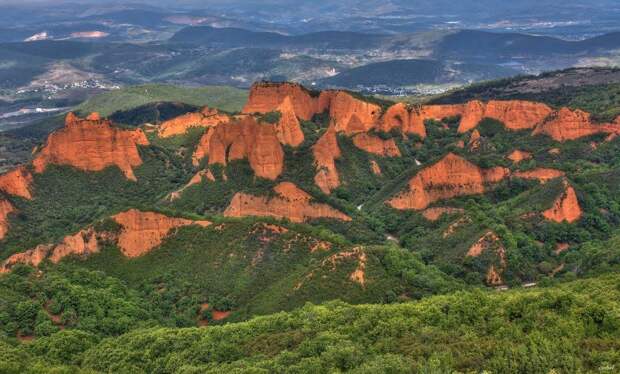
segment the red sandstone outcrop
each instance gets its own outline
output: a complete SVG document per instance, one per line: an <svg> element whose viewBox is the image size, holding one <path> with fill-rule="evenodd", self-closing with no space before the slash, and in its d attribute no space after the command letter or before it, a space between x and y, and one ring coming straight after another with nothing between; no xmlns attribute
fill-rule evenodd
<svg viewBox="0 0 620 374"><path fill-rule="evenodd" d="M73 235L66 236L59 244L55 245L51 244L39 245L34 248L24 252L15 254L11 256L3 262L0 268L0 273L8 272L15 265L19 263L36 267L47 258L53 263L58 263L64 258L71 255L79 255L81 256L99 252L99 247L97 235L93 229L91 228L79 232Z"/></svg>
<svg viewBox="0 0 620 374"><path fill-rule="evenodd" d="M284 164L284 152L277 136L275 125L259 123L251 116L242 116L233 122L225 123L210 129L203 135L193 156L193 161L196 166L204 156L209 156L209 164L220 164L225 165L230 161L247 158L255 174L260 177L273 180L277 178L282 172Z"/></svg>
<svg viewBox="0 0 620 374"><path fill-rule="evenodd" d="M472 132L468 145L470 150L474 151L480 148L480 142L481 136L478 130L474 129Z"/></svg>
<svg viewBox="0 0 620 374"><path fill-rule="evenodd" d="M11 203L4 199L0 199L0 241L4 238L8 232L9 226L9 220L8 215L16 211L14 207L13 207Z"/></svg>
<svg viewBox="0 0 620 374"><path fill-rule="evenodd" d="M284 182L277 185L274 189L277 195L271 198L260 196L255 196L244 193L239 193L235 194L230 204L225 211L224 215L230 217L261 216L266 216L278 218L286 218L294 222L304 222L311 219L324 218L331 218L346 221L351 221L350 217L340 212L326 204L312 203L311 196L304 191L298 188L295 184L288 182Z"/></svg>
<svg viewBox="0 0 620 374"><path fill-rule="evenodd" d="M169 137L186 133L191 127L214 127L221 123L227 123L231 120L229 116L220 112L216 109L205 107L199 112L188 113L164 122L159 126L158 135L161 137Z"/></svg>
<svg viewBox="0 0 620 374"><path fill-rule="evenodd" d="M356 147L365 151L379 156L386 157L400 157L401 155L400 151L393 138L391 138L384 140L376 136L370 135L366 133L361 133L353 136L353 142Z"/></svg>
<svg viewBox="0 0 620 374"><path fill-rule="evenodd" d="M133 172L133 168L142 164L137 145L148 145L149 143L144 133L140 129L132 130L126 130L114 127L109 120L101 120L98 115L92 115L85 119L80 119L71 112L66 116L65 127L53 133L49 136L45 145L38 153L33 161L35 172L40 173L44 171L49 164L69 165L85 171L100 171L110 166L118 166L128 179L136 181L136 177Z"/></svg>
<svg viewBox="0 0 620 374"><path fill-rule="evenodd" d="M582 213L575 191L572 186L571 187L565 179L563 183L564 187L564 190L560 196L555 200L552 207L542 213L546 219L557 222L565 222L572 223L576 221L580 218Z"/></svg>
<svg viewBox="0 0 620 374"><path fill-rule="evenodd" d="M507 156L507 158L516 164L522 161L532 158L532 154L529 152L518 150L514 150L511 154Z"/></svg>
<svg viewBox="0 0 620 374"><path fill-rule="evenodd" d="M144 212L134 209L120 213L112 217L122 228L118 240L118 245L121 251L125 256L130 258L142 256L158 246L162 243L163 239L167 237L172 230L179 227L191 225L197 225L205 227L212 223L208 221L196 221L180 218L169 217L165 215L153 212Z"/></svg>
<svg viewBox="0 0 620 374"><path fill-rule="evenodd" d="M535 128L532 135L542 134L547 135L556 140L562 142L600 133L611 134L616 134L620 133L620 123L618 118L615 123L594 124L589 113L579 110L573 110L566 108L562 108L549 117L546 121Z"/></svg>
<svg viewBox="0 0 620 374"><path fill-rule="evenodd" d="M447 207L434 207L432 208L428 208L423 211L422 214L427 220L432 221L437 221L442 215L447 214L452 214L461 213L465 210L459 208Z"/></svg>
<svg viewBox="0 0 620 374"><path fill-rule="evenodd" d="M21 166L0 176L0 190L10 195L17 196L27 199L31 199L32 196L30 188L33 178L32 176L25 167Z"/></svg>
<svg viewBox="0 0 620 374"><path fill-rule="evenodd" d="M317 170L314 180L316 184L325 194L329 194L334 189L340 185L339 175L336 167L335 160L341 156L341 152L337 140L336 132L334 127L330 127L316 143L312 148Z"/></svg>
<svg viewBox="0 0 620 374"><path fill-rule="evenodd" d="M47 258L53 263L59 263L63 258L72 255L86 256L100 251L99 240L114 238L123 254L128 257L137 257L146 253L160 245L165 237L174 229L182 226L195 225L205 227L212 224L208 221L194 221L186 219L169 217L158 213L150 212L143 212L133 209L111 217L121 226L121 232L117 237L107 232L97 232L91 227L83 230L73 235L66 236L59 244L43 244L26 251L12 255L0 265L0 273L7 272L16 264L21 264L37 266Z"/></svg>
<svg viewBox="0 0 620 374"><path fill-rule="evenodd" d="M278 109L287 97L290 101L296 116L304 120L310 120L315 114L323 111L318 108L319 102L318 98L313 96L310 92L299 84L289 83L258 83L253 85L250 91L249 98L243 109L243 113L249 114L258 113L266 113L278 110Z"/></svg>
<svg viewBox="0 0 620 374"><path fill-rule="evenodd" d="M527 179L534 179L539 181L539 182L544 184L548 181L566 175L562 171L554 169L546 168L538 168L533 170L525 171L519 171L512 174L513 177Z"/></svg>
<svg viewBox="0 0 620 374"><path fill-rule="evenodd" d="M387 203L397 209L413 209L418 210L425 209L430 203L459 196L478 194L484 193L486 185L498 182L509 175L509 170L501 167L496 167L488 169L483 169L454 154L450 153L438 162L422 170L410 180L408 189L400 193Z"/></svg>
<svg viewBox="0 0 620 374"><path fill-rule="evenodd" d="M336 131L350 135L362 132L367 132L376 126L382 113L381 107L375 104L371 103L355 98L349 93L342 91L323 91L320 97L321 106L328 108L331 122L334 126Z"/></svg>
<svg viewBox="0 0 620 374"><path fill-rule="evenodd" d="M482 103L474 101L466 105L458 131L462 133L466 132L475 127L484 118L490 118L495 119L503 123L507 129L518 131L518 130L531 129L543 122L546 117L553 112L551 108L544 104L540 103L518 100L511 100L509 101L490 101L486 103Z"/></svg>
<svg viewBox="0 0 620 374"><path fill-rule="evenodd" d="M303 143L304 139L304 135L301 126L294 109L291 98L287 96L277 108L281 115L276 127L277 136L280 143L296 147Z"/></svg>

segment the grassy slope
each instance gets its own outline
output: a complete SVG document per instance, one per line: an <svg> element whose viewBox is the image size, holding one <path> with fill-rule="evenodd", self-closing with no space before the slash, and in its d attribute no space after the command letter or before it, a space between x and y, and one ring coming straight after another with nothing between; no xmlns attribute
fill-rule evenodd
<svg viewBox="0 0 620 374"><path fill-rule="evenodd" d="M97 111L105 117L117 111L131 109L149 103L163 101L169 101L180 102L192 105L201 106L207 105L231 112L240 111L247 98L247 91L225 86L209 86L193 88L156 84L148 84L150 85L133 86L95 96L77 107L76 110L85 113Z"/></svg>

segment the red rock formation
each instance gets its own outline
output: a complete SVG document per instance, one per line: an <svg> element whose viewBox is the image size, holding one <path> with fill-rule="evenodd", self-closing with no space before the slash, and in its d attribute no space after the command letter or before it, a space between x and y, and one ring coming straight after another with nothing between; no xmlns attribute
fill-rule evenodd
<svg viewBox="0 0 620 374"><path fill-rule="evenodd" d="M421 130L424 129L424 138L426 134L424 123L427 120L433 120L440 121L446 118L458 116L462 117L465 111L466 105L460 104L454 105L426 105L415 109L411 112L410 129L417 129Z"/></svg>
<svg viewBox="0 0 620 374"><path fill-rule="evenodd" d="M432 221L437 221L442 215L447 214L451 214L462 213L464 209L449 207L434 207L432 208L428 208L423 211L422 214L427 220Z"/></svg>
<svg viewBox="0 0 620 374"><path fill-rule="evenodd" d="M50 244L40 245L34 248L21 253L14 254L2 263L0 269L0 273L8 272L15 265L19 263L36 267L47 258L53 263L58 263L64 258L71 255L88 255L94 253L99 252L99 248L97 235L92 228L78 232L74 235L67 236L57 245Z"/></svg>
<svg viewBox="0 0 620 374"><path fill-rule="evenodd" d="M524 160L530 159L532 158L532 154L531 153L519 150L514 150L511 154L507 156L507 158L516 164Z"/></svg>
<svg viewBox="0 0 620 374"><path fill-rule="evenodd" d="M186 185L176 191L172 192L168 197L168 201L173 201L181 197L181 194L188 188L194 185L201 183L204 178L210 181L215 181L215 177L209 169L205 169L207 170L202 170L196 173L190 180Z"/></svg>
<svg viewBox="0 0 620 374"><path fill-rule="evenodd" d="M277 136L280 143L296 147L303 143L304 139L304 135L299 121L297 117L290 97L286 96L277 109L281 115L280 119L277 124L276 127Z"/></svg>
<svg viewBox="0 0 620 374"><path fill-rule="evenodd" d="M472 132L468 145L470 150L476 150L480 148L480 140L481 136L478 130L474 129Z"/></svg>
<svg viewBox="0 0 620 374"><path fill-rule="evenodd" d="M201 139L193 157L193 161L196 166L204 156L209 156L209 164L219 164L226 165L229 161L247 158L255 174L260 177L273 180L281 174L284 164L284 152L277 136L275 126L270 124L259 124L252 116L242 116L234 122L222 124L209 130Z"/></svg>
<svg viewBox="0 0 620 374"><path fill-rule="evenodd" d="M330 218L347 221L351 221L351 218L326 204L311 203L311 196L292 183L288 182L284 182L277 185L274 189L278 196L272 198L255 196L244 193L239 193L235 194L230 204L225 211L224 215L230 217L261 216L266 216L280 218L286 218L294 222L304 222L311 219L322 218Z"/></svg>
<svg viewBox="0 0 620 374"><path fill-rule="evenodd" d="M65 237L62 242L54 247L51 251L49 256L50 262L57 263L62 259L70 255L86 255L98 252L99 250L97 235L93 229L88 229L79 232L76 234Z"/></svg>
<svg viewBox="0 0 620 374"><path fill-rule="evenodd" d="M10 195L17 196L27 199L31 199L32 197L30 186L33 180L32 176L25 167L21 166L0 176L0 190Z"/></svg>
<svg viewBox="0 0 620 374"><path fill-rule="evenodd" d="M0 198L0 241L4 238L8 232L9 226L9 220L8 215L15 212L15 208L6 200Z"/></svg>
<svg viewBox="0 0 620 374"><path fill-rule="evenodd" d="M384 140L376 136L370 135L366 133L361 133L353 136L353 142L356 147L365 151L379 156L386 157L400 157L401 155L400 151L393 138L388 139Z"/></svg>
<svg viewBox="0 0 620 374"><path fill-rule="evenodd" d="M199 225L205 227L212 223L208 221L194 221L186 219L169 217L165 215L153 212L142 212L136 209L132 209L128 211L120 213L112 217L118 224L122 226L121 232L118 238L118 245L121 251L125 256L130 258L142 256L160 245L165 237L167 237L171 230L179 227L191 225Z"/></svg>
<svg viewBox="0 0 620 374"><path fill-rule="evenodd" d="M545 168L538 168L533 170L525 171L519 171L512 174L513 177L527 179L535 179L544 184L549 180L564 176L564 172L555 169Z"/></svg>
<svg viewBox="0 0 620 374"><path fill-rule="evenodd" d="M454 154L450 153L440 161L422 170L410 180L408 190L401 192L387 203L397 209L411 209L420 210L425 208L430 204L437 201L465 195L479 194L485 192L485 185L499 182L509 174L509 170L501 167L482 169L468 161Z"/></svg>
<svg viewBox="0 0 620 374"><path fill-rule="evenodd" d="M315 114L320 112L318 107L319 101L317 97L313 97L311 93L299 84L289 83L257 83L252 86L250 92L248 101L243 109L243 113L249 114L258 113L267 113L277 110L286 98L290 99L296 117L306 120L310 120Z"/></svg>
<svg viewBox="0 0 620 374"><path fill-rule="evenodd" d="M489 101L487 104L476 101L468 102L463 109L462 118L458 130L459 133L463 133L475 128L483 118L490 118L495 119L503 123L507 129L516 131L533 128L542 122L553 110L545 104L518 100L512 100L510 101Z"/></svg>
<svg viewBox="0 0 620 374"><path fill-rule="evenodd" d="M40 150L33 161L35 172L40 173L44 171L49 164L69 165L82 170L91 171L100 171L110 166L118 166L128 179L136 181L132 168L142 164L137 145L145 145L150 144L142 130L125 130L112 126L110 121L98 119L98 115L92 115L87 119L79 119L73 113L69 113L66 118L65 127L53 133L48 137L46 145Z"/></svg>
<svg viewBox="0 0 620 374"><path fill-rule="evenodd" d="M38 266L46 258L50 251L53 246L51 245L40 245L32 249L21 253L15 254L11 256L1 264L3 265L0 268L0 273L5 273L10 271L13 266L17 264L21 264L33 266Z"/></svg>
<svg viewBox="0 0 620 374"><path fill-rule="evenodd" d="M582 213L575 191L572 186L571 187L565 179L564 184L564 191L555 201L552 207L542 213L546 219L557 222L565 222L572 223L576 221L580 218Z"/></svg>
<svg viewBox="0 0 620 374"><path fill-rule="evenodd" d="M566 108L562 108L549 117L548 120L542 123L534 129L532 135L542 134L547 135L556 140L562 142L600 133L611 134L616 134L620 133L620 124L617 119L615 123L597 124L593 123L589 113L579 110L573 110Z"/></svg>
<svg viewBox="0 0 620 374"><path fill-rule="evenodd" d="M412 133L416 134L422 138L426 138L426 130L423 123L418 122L412 122L413 117L411 113L411 109L404 103L398 103L389 107L385 112L381 118L379 128L381 131L388 132L394 129L399 129L404 133Z"/></svg>
<svg viewBox="0 0 620 374"><path fill-rule="evenodd" d="M361 132L367 132L378 124L382 111L380 106L355 98L348 93L343 91L323 91L320 97L321 106L329 109L329 114L332 122L337 132L341 132L350 135Z"/></svg>
<svg viewBox="0 0 620 374"><path fill-rule="evenodd" d="M188 113L164 122L159 126L158 135L161 137L169 137L186 133L191 127L214 127L221 123L227 123L231 120L229 116L220 112L216 109L205 107L199 112Z"/></svg>
<svg viewBox="0 0 620 374"><path fill-rule="evenodd" d="M492 286L499 286L503 284L503 281L500 273L496 270L495 265L491 265L488 270L486 277L486 281L487 285Z"/></svg>
<svg viewBox="0 0 620 374"><path fill-rule="evenodd" d="M505 263L505 250L503 246L499 237L493 231L488 231L473 244L469 249L466 256L471 257L476 257L480 256L483 252L490 248L495 247L499 256L501 261Z"/></svg>
<svg viewBox="0 0 620 374"><path fill-rule="evenodd" d="M317 170L314 180L317 186L326 194L330 194L332 190L340 186L339 175L336 168L335 160L341 156L341 152L337 140L335 128L331 126L315 144L312 148Z"/></svg>
<svg viewBox="0 0 620 374"><path fill-rule="evenodd" d="M375 160L371 160L370 162L371 170L375 175L381 175L382 173L380 166L378 164Z"/></svg>

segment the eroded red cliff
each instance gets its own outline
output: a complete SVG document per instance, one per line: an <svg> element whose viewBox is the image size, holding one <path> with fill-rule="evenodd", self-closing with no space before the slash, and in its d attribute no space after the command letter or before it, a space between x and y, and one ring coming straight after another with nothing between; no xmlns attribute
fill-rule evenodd
<svg viewBox="0 0 620 374"><path fill-rule="evenodd" d="M203 135L193 156L194 164L197 165L201 159L207 156L209 164L217 164L226 165L231 161L247 158L255 174L260 177L273 180L277 178L282 172L284 164L284 152L278 138L275 125L259 123L251 116L242 116L233 122L225 123L210 129Z"/></svg>
<svg viewBox="0 0 620 374"><path fill-rule="evenodd" d="M533 170L525 171L519 171L512 174L513 177L527 179L532 179L537 180L542 183L546 183L549 180L564 176L564 172L555 169L545 168L538 168Z"/></svg>
<svg viewBox="0 0 620 374"><path fill-rule="evenodd" d="M180 218L169 217L160 213L150 212L144 212L134 209L120 213L112 217L122 228L118 238L118 244L119 248L124 255L131 258L142 256L160 245L173 229L184 226L193 225L199 225L205 227L211 224L209 221L196 221Z"/></svg>
<svg viewBox="0 0 620 374"><path fill-rule="evenodd" d="M454 154L450 153L438 162L424 169L411 179L407 190L400 193L387 203L397 209L412 209L419 210L424 209L430 204L437 201L465 195L479 194L484 192L487 185L499 182L509 175L509 170L501 167L496 167L488 169L483 169Z"/></svg>
<svg viewBox="0 0 620 374"><path fill-rule="evenodd" d="M314 178L315 184L326 194L330 194L332 190L340 186L339 174L336 167L335 160L341 156L341 152L337 140L336 132L334 127L330 127L316 143L312 148L317 172Z"/></svg>
<svg viewBox="0 0 620 374"><path fill-rule="evenodd" d="M393 138L386 139L382 139L376 136L365 133L354 135L353 142L356 147L370 153L384 157L400 157L401 155L400 151Z"/></svg>
<svg viewBox="0 0 620 374"><path fill-rule="evenodd" d="M576 221L581 217L582 213L575 191L565 179L563 182L564 190L560 196L555 200L552 207L542 213L546 219L560 223L565 221L569 223L572 223Z"/></svg>
<svg viewBox="0 0 620 374"><path fill-rule="evenodd" d="M191 127L214 127L221 123L225 123L230 122L230 118L227 114L220 113L217 109L213 109L205 106L200 112L194 112L185 114L164 122L159 126L158 135L161 137L169 137L186 133Z"/></svg>
<svg viewBox="0 0 620 374"><path fill-rule="evenodd" d="M250 114L259 113L263 114L278 110L278 109L287 97L290 101L296 116L304 120L310 120L314 114L319 113L319 103L318 98L305 88L298 84L292 83L257 83L252 86L247 103L243 109L243 113Z"/></svg>
<svg viewBox="0 0 620 374"><path fill-rule="evenodd" d="M296 147L303 143L304 139L304 135L299 121L294 109L291 98L287 96L283 100L277 109L280 113L280 118L276 126L277 137L280 143Z"/></svg>
<svg viewBox="0 0 620 374"><path fill-rule="evenodd" d="M600 133L609 134L620 134L620 124L617 118L616 123L609 123L597 124L593 122L589 113L579 110L573 110L566 108L562 108L549 117L546 121L535 128L532 135L542 134L547 135L556 140L562 142Z"/></svg>
<svg viewBox="0 0 620 374"><path fill-rule="evenodd" d="M263 216L288 219L293 222L304 222L311 219L326 218L336 219L346 221L351 221L350 217L338 211L327 204L311 203L311 196L304 191L298 188L295 184L288 182L282 182L274 188L277 195L273 197L255 196L244 193L239 193L235 194L230 204L225 211L224 215L230 217Z"/></svg>
<svg viewBox="0 0 620 374"><path fill-rule="evenodd" d="M11 203L6 200L0 198L0 240L4 239L4 238L8 232L9 228L9 214L15 212L15 209Z"/></svg>
<svg viewBox="0 0 620 374"><path fill-rule="evenodd" d="M92 228L88 228L73 235L66 236L58 245L49 244L41 245L21 253L14 254L4 261L0 268L0 272L8 272L15 264L23 264L33 266L37 266L47 258L53 263L57 263L67 256L76 255L83 256L99 252L99 246L97 234Z"/></svg>
<svg viewBox="0 0 620 374"><path fill-rule="evenodd" d="M71 112L66 116L65 127L56 131L49 136L45 145L37 154L33 162L35 172L40 173L44 171L49 164L68 165L84 171L100 171L111 166L118 166L129 180L137 180L132 168L143 164L137 146L150 144L141 129L131 130L126 130L115 127L107 120L101 120L98 115L92 115L85 119L80 119Z"/></svg>
<svg viewBox="0 0 620 374"><path fill-rule="evenodd" d="M17 196L27 199L32 199L31 186L33 180L32 176L25 167L21 166L0 176L0 191L4 192L10 195Z"/></svg>

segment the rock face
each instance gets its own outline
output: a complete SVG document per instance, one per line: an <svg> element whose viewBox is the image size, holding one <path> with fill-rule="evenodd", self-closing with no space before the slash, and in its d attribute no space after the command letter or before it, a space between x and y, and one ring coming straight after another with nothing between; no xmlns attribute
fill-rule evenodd
<svg viewBox="0 0 620 374"><path fill-rule="evenodd" d="M469 149L472 151L476 150L480 148L480 142L481 136L478 130L474 129L472 132L468 145Z"/></svg>
<svg viewBox="0 0 620 374"><path fill-rule="evenodd" d="M0 191L4 192L10 195L17 196L27 199L31 199L32 196L30 188L33 178L26 168L22 166L15 169L4 174L0 175Z"/></svg>
<svg viewBox="0 0 620 374"><path fill-rule="evenodd" d="M294 222L304 222L311 219L324 218L331 218L346 221L351 221L350 217L325 204L311 203L311 196L304 191L298 188L295 184L288 182L284 182L277 185L274 189L277 195L271 198L254 196L244 193L239 193L235 194L230 204L225 211L224 215L230 217L261 216L266 216L278 218L286 218Z"/></svg>
<svg viewBox="0 0 620 374"><path fill-rule="evenodd" d="M525 171L521 171L513 173L512 176L518 178L529 179L533 179L537 180L543 184L552 179L564 176L564 172L555 169L545 168L538 168L533 170Z"/></svg>
<svg viewBox="0 0 620 374"><path fill-rule="evenodd" d="M562 142L600 133L611 134L620 134L620 123L617 118L615 123L596 124L592 122L590 113L579 110L573 110L566 108L562 108L551 116L545 122L540 125L533 131L533 135L540 134L548 135L555 140Z"/></svg>
<svg viewBox="0 0 620 374"><path fill-rule="evenodd" d="M270 124L259 124L252 116L242 116L233 122L225 123L210 129L203 135L193 156L194 163L196 166L203 157L209 156L209 164L219 164L226 165L229 161L247 158L255 174L260 177L273 180L277 178L282 172L284 164L284 152L278 139L275 126Z"/></svg>
<svg viewBox="0 0 620 374"><path fill-rule="evenodd" d="M122 227L118 240L118 245L121 251L125 256L130 258L142 256L161 244L163 240L173 229L184 226L193 225L199 225L205 227L211 224L209 221L194 221L186 219L169 217L162 214L151 212L142 212L135 209L130 210L111 217Z"/></svg>
<svg viewBox="0 0 620 374"><path fill-rule="evenodd" d="M477 101L473 101L466 104L462 115L462 119L458 129L458 133L464 133L474 128L484 118L490 118L503 122L506 128L515 131L533 128L544 121L547 116L552 113L552 109L545 104L518 100L512 100L508 101L491 101L484 103Z"/></svg>
<svg viewBox="0 0 620 374"><path fill-rule="evenodd" d="M509 175L509 170L501 167L482 169L470 162L454 154L450 153L438 162L422 170L410 180L408 189L400 193L387 203L397 209L411 209L420 210L424 209L434 202L459 196L484 193L486 185L498 182Z"/></svg>
<svg viewBox="0 0 620 374"><path fill-rule="evenodd" d="M227 115L219 112L218 110L205 107L200 112L188 113L164 122L159 126L158 135L161 137L169 137L186 133L191 127L214 127L221 123L226 123L230 122L230 117Z"/></svg>
<svg viewBox="0 0 620 374"><path fill-rule="evenodd" d="M296 115L294 107L291 98L287 96L283 100L277 109L280 112L281 116L276 126L277 137L280 143L296 147L303 143L304 139L304 135L299 121Z"/></svg>
<svg viewBox="0 0 620 374"><path fill-rule="evenodd" d="M519 150L515 150L507 156L507 158L516 164L524 160L530 159L532 158L532 154L531 153Z"/></svg>
<svg viewBox="0 0 620 374"><path fill-rule="evenodd" d="M252 86L250 92L248 101L243 109L243 113L249 114L258 113L266 113L278 110L287 97L290 101L295 115L304 120L310 120L315 114L320 112L318 106L319 102L318 97L312 95L310 91L298 84L290 83L257 83Z"/></svg>
<svg viewBox="0 0 620 374"><path fill-rule="evenodd" d="M361 132L366 132L373 128L378 124L382 111L381 106L355 98L349 93L342 91L323 91L320 97L320 106L328 110L331 121L334 126L336 131L350 135Z"/></svg>
<svg viewBox="0 0 620 374"><path fill-rule="evenodd" d="M8 272L16 264L21 264L30 265L36 267L47 258L53 263L58 263L64 258L71 255L79 255L81 256L99 252L99 248L97 235L93 229L87 229L79 232L74 235L66 236L61 243L54 245L49 244L45 245L40 245L30 250L12 255L6 260L5 260L0 268L0 272Z"/></svg>
<svg viewBox="0 0 620 374"><path fill-rule="evenodd" d="M452 214L461 213L465 210L459 208L447 207L431 207L433 208L428 208L422 211L422 215L429 221L437 221L442 215L447 214Z"/></svg>
<svg viewBox="0 0 620 374"><path fill-rule="evenodd" d="M361 133L353 137L353 142L356 147L365 151L379 156L386 157L400 157L401 155L400 151L393 138L388 139L384 140L376 136L370 135L366 133Z"/></svg>
<svg viewBox="0 0 620 374"><path fill-rule="evenodd" d="M8 215L16 211L14 207L13 207L11 203L6 200L0 198L0 240L4 239L4 238L8 232L9 226L9 220Z"/></svg>
<svg viewBox="0 0 620 374"><path fill-rule="evenodd" d="M314 178L315 183L325 194L329 194L334 189L340 185L339 175L336 167L335 160L341 156L341 152L337 140L335 128L331 126L312 147L317 173Z"/></svg>
<svg viewBox="0 0 620 374"><path fill-rule="evenodd" d="M97 114L92 114L86 119L80 119L71 112L66 116L65 127L53 133L48 137L46 145L40 150L33 161L35 172L40 173L44 171L49 164L69 165L81 170L90 171L100 171L111 166L118 166L129 180L136 180L132 168L142 164L137 145L148 145L149 143L144 133L140 129L132 130L125 130L114 127L110 121L100 119Z"/></svg>
<svg viewBox="0 0 620 374"><path fill-rule="evenodd" d="M580 218L582 213L575 191L572 186L571 187L565 179L563 183L564 187L564 191L554 202L552 207L542 213L546 219L560 223L565 221L569 223L572 223L576 221Z"/></svg>

